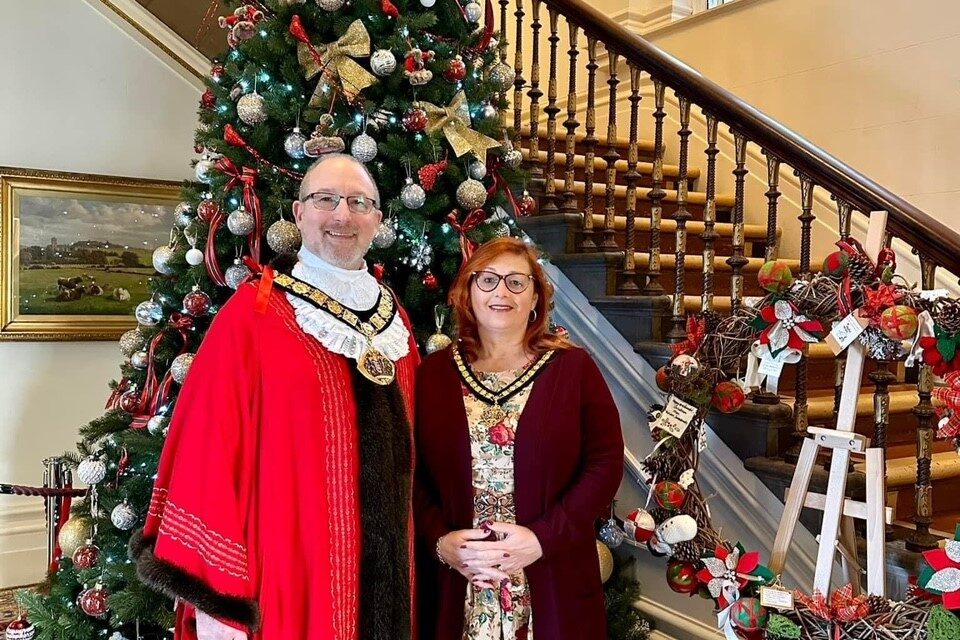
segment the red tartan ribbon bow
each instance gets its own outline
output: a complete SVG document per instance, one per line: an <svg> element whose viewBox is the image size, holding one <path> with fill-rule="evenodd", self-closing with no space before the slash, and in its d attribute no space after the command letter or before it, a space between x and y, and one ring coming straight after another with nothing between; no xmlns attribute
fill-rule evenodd
<svg viewBox="0 0 960 640"><path fill-rule="evenodd" d="M691 313L686 320L686 331L687 337L684 341L670 345L672 351L674 355L687 354L695 353L706 334L706 320Z"/></svg>
<svg viewBox="0 0 960 640"><path fill-rule="evenodd" d="M477 247L478 243L470 239L467 234L475 229L486 219L487 215L484 210L478 208L467 214L462 223L459 220L459 211L455 209L447 215L447 220L451 227L458 232L461 250L464 262L470 258Z"/></svg>
<svg viewBox="0 0 960 640"><path fill-rule="evenodd" d="M805 606L815 615L829 622L852 622L866 617L872 611L867 596L853 596L852 585L848 584L839 590L833 592L829 599L818 591L814 591L813 596L807 596L799 591L795 593L796 600ZM840 639L840 627L835 627L835 638Z"/></svg>
<svg viewBox="0 0 960 640"><path fill-rule="evenodd" d="M931 393L934 400L944 404L936 410L938 416L946 420L941 422L937 434L937 438L952 438L960 435L960 371L952 371L942 376L948 386L942 387L934 387Z"/></svg>
<svg viewBox="0 0 960 640"><path fill-rule="evenodd" d="M897 287L891 284L880 284L874 289L867 289L864 291L865 297L865 302L863 306L860 310L860 317L869 318L873 324L876 324L880 315L885 309L895 305L902 296L902 292L897 289Z"/></svg>
<svg viewBox="0 0 960 640"><path fill-rule="evenodd" d="M255 228L247 237L249 251L251 256L255 261L259 262L261 237L263 232L263 219L260 200L255 190L258 172L254 167L239 167L231 160L224 156L217 161L216 169L230 178L224 188L225 193L237 187L243 187L243 207L254 216ZM225 219L221 209L211 220L205 251L205 263L208 273L213 281L220 286L226 285L216 252L216 234Z"/></svg>

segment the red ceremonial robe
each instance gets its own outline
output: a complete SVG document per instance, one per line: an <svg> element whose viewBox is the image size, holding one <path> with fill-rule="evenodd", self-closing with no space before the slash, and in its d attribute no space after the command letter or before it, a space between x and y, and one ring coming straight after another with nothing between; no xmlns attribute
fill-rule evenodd
<svg viewBox="0 0 960 640"><path fill-rule="evenodd" d="M292 308L280 288L260 292L259 283L244 284L219 311L198 352L180 394L162 455L146 525L130 543L142 579L178 598L176 639L195 640L194 606L263 640L359 640L362 538L357 404L351 381L356 362L329 351L299 328ZM408 416L412 416L414 373L419 357L411 330L410 353L397 363L397 381ZM410 559L412 555L412 512L406 504ZM413 570L407 570L412 594Z"/></svg>
<svg viewBox="0 0 960 640"><path fill-rule="evenodd" d="M606 637L606 620L596 547L594 523L614 497L623 475L623 443L618 411L599 369L583 349L560 350L536 378L516 430L514 459L516 523L534 531L544 555L524 570L530 587L534 639L544 640L600 640ZM439 563L434 552L437 539L450 531L472 528L474 511L470 443L460 379L449 349L428 356L417 371L415 505L419 551L417 576L420 640L462 640L467 583L460 573Z"/></svg>

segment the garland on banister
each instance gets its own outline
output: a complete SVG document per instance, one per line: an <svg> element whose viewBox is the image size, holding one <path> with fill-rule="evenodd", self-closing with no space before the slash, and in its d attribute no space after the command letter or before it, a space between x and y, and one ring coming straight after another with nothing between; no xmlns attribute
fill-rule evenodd
<svg viewBox="0 0 960 640"><path fill-rule="evenodd" d="M699 460L707 445L704 420L710 409L732 414L742 407L750 390L761 389L775 394L784 367L799 361L809 345L825 340L837 355L859 341L867 357L887 361L905 359L907 366L926 365L946 383L933 389L939 419L938 438L953 438L960 447L960 302L945 291L920 291L895 273L895 253L885 248L873 262L855 240L845 238L824 261L821 272L798 280L783 261L766 262L756 276L765 296L748 300L730 316L707 313L687 317L687 340L673 346L673 359L657 372L656 382L667 398L651 409L648 416L654 448L639 466L648 490L647 504L601 528L600 539L610 547L626 541L667 559L666 578L669 587L680 594L699 595L715 602L719 628L728 639L777 640L959 639L960 631L960 532L942 548L923 553L926 564L905 601L895 602L880 597L855 595L851 585L828 595L787 590L763 562L760 554L722 536L712 526L708 501L697 486Z"/></svg>

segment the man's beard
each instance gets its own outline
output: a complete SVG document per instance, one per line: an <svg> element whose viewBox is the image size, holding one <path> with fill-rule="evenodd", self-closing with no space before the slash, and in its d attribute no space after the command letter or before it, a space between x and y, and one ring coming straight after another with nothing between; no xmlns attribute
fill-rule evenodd
<svg viewBox="0 0 960 640"><path fill-rule="evenodd" d="M339 268L348 269L356 269L360 265L370 246L363 246L356 244L351 247L346 246L340 247L335 245L335 241L325 241L320 243L319 252L320 257L329 263ZM322 229L322 238L328 240L327 231L358 234L359 230L352 228L331 226Z"/></svg>

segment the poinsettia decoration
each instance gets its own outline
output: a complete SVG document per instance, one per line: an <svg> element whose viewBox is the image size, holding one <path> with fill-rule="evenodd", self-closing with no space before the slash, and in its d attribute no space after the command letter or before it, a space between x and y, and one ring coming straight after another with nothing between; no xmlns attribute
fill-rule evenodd
<svg viewBox="0 0 960 640"><path fill-rule="evenodd" d="M954 540L948 541L944 547L923 552L924 560L930 565L921 572L917 584L926 591L942 596L943 606L948 609L955 610L960 609L960 525L957 525Z"/></svg>
<svg viewBox="0 0 960 640"><path fill-rule="evenodd" d="M787 350L801 352L806 343L817 343L825 330L820 321L808 318L799 312L794 304L786 300L776 300L773 305L764 307L751 323L754 328L761 330L760 340L761 352L765 351L770 357L777 358Z"/></svg>
<svg viewBox="0 0 960 640"><path fill-rule="evenodd" d="M731 551L720 545L715 550L714 555L701 558L704 568L697 573L698 579L705 584L712 598L716 599L719 609L725 609L740 598L740 592L753 582L758 586L772 583L775 577L771 571L760 563L760 554L756 551L747 552L739 542Z"/></svg>

